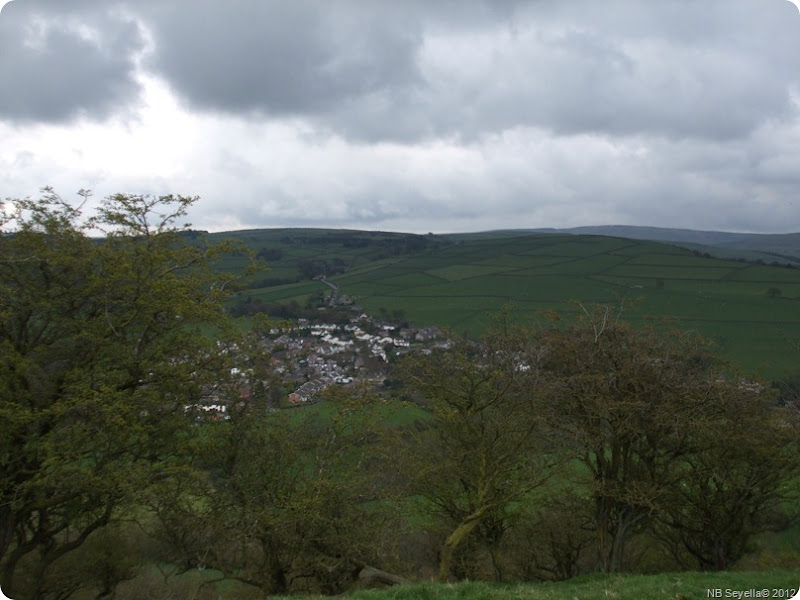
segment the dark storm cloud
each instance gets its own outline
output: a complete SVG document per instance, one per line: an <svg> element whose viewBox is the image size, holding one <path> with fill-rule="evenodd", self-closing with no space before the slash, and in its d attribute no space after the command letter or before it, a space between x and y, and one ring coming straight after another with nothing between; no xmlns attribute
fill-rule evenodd
<svg viewBox="0 0 800 600"><path fill-rule="evenodd" d="M142 47L142 37L135 23L102 8L98 10L98 2L62 2L27 0L16 0L4 8L0 17L0 119L15 122L62 122L81 116L100 119L122 111L137 100L138 86L135 80L135 55Z"/></svg>
<svg viewBox="0 0 800 600"><path fill-rule="evenodd" d="M151 64L192 107L228 113L253 113L271 116L297 115L304 116L321 114L348 103L351 99L415 86L419 79L413 55L421 34L417 26L406 19L394 4L371 5L367 3L296 1L291 2L234 0L223 2L206 0L189 4L178 2L158 4L149 15L157 46Z"/></svg>
<svg viewBox="0 0 800 600"><path fill-rule="evenodd" d="M100 119L138 99L133 60L144 44L141 30L121 15L130 14L152 38L154 46L144 61L145 69L162 78L188 107L207 112L271 119L296 116L318 130L361 142L398 141L404 143L440 138L470 141L518 127L536 127L561 136L587 132L619 136L646 134L675 138L734 139L747 135L766 121L792 118L798 108L790 102L790 87L800 85L796 56L800 56L800 14L787 0L722 0L651 2L640 0L521 0L499 3L480 0L403 1L229 0L183 0L104 3L97 0L17 0L4 10L0 25L0 79L6 92L0 98L0 113L9 119L58 121L81 114Z"/></svg>
<svg viewBox="0 0 800 600"><path fill-rule="evenodd" d="M588 131L622 136L645 132L666 136L728 139L746 135L768 119L786 119L796 110L789 99L789 87L800 83L793 57L800 55L800 14L785 0L630 1L548 0L504 4L466 0L462 2L252 2L238 0L227 2L160 3L148 13L157 46L150 64L189 105L209 111L303 117L319 128L359 141L402 141L454 137L467 140L514 127L539 127L565 136Z"/></svg>

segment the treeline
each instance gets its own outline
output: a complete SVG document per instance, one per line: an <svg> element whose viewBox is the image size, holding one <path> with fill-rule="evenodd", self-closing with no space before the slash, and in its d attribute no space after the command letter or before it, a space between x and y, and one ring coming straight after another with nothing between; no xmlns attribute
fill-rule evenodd
<svg viewBox="0 0 800 600"><path fill-rule="evenodd" d="M378 233L374 235L369 235L362 232L336 232L322 235L307 235L295 234L281 238L281 243L291 246L303 245L332 247L339 246L346 249L368 249L371 260L377 260L419 252L429 249L435 248L448 243L432 235L396 234Z"/></svg>
<svg viewBox="0 0 800 600"><path fill-rule="evenodd" d="M380 234L370 235L363 232L337 232L318 235L295 234L283 236L280 241L285 247L262 247L254 255L268 264L281 263L285 266L292 266L297 269L297 275L293 277L263 277L250 279L248 286L252 289L295 283L321 276L330 276L343 273L354 266L354 257L346 253L342 256L332 256L305 258L293 257L289 248L299 246L325 246L330 250L340 247L348 250L357 249L366 249L370 260L379 260L416 252L439 246L445 243L432 235L394 234ZM242 249L228 253L232 256L242 256L246 253ZM365 253L359 253L359 258L363 259ZM193 239L195 235L183 234Z"/></svg>
<svg viewBox="0 0 800 600"><path fill-rule="evenodd" d="M433 235L397 234L378 233L374 235L369 235L362 232L349 232L343 231L316 235L304 235L299 233L282 237L280 241L287 245L339 245L344 248L372 248L383 249L390 253L404 253L420 251L432 246L444 243Z"/></svg>
<svg viewBox="0 0 800 600"><path fill-rule="evenodd" d="M324 322L343 325L349 323L352 316L351 311L346 308L336 307L326 307L325 313L320 313L319 307L324 306L324 293L320 293L311 296L304 306L293 300L284 303L276 302L266 302L259 299L245 296L233 303L229 309L230 314L234 317L266 315L273 319L284 319L289 320L306 319L312 322L324 321Z"/></svg>
<svg viewBox="0 0 800 600"><path fill-rule="evenodd" d="M403 370L411 397L424 404L431 417L429 430L407 438L407 481L414 493L427 499L427 507L444 527L438 552L438 580L454 577L474 579L563 579L591 571L728 570L750 550L757 534L786 528L797 518L797 404L780 406L769 387L735 376L710 355L704 342L687 334L637 330L617 320L608 309L599 309L578 323L525 330L503 326L478 345L464 342L451 351L411 362Z"/></svg>
<svg viewBox="0 0 800 600"><path fill-rule="evenodd" d="M632 328L610 308L588 310L575 322L547 321L526 329L501 319L480 342L453 339L451 347L393 363L389 386L330 387L326 403L291 411L269 409L267 399L280 384L260 344L263 332L237 333L224 309L230 279L209 268L222 249L181 245L172 221L182 217L193 199L113 195L89 218L50 192L40 201L23 200L4 205L0 249L0 588L14 599L186 597L233 595L238 598L301 592L340 594L366 581L387 583L421 579L554 580L586 573L729 569L751 551L760 533L787 528L797 514L798 409L788 387L781 403L771 388L745 379L715 360L703 341L687 334ZM204 403L227 406L226 420L198 421L191 407ZM98 243L87 236L100 225L114 231Z"/></svg>
<svg viewBox="0 0 800 600"><path fill-rule="evenodd" d="M759 258L754 259L742 257L738 257L734 258L723 258L723 260L733 260L737 262L757 265L762 266L770 266L787 268L791 269L798 268L798 264L791 262L781 262L777 259L767 262L766 260ZM715 256L707 251L702 251L694 249L691 251L694 256L705 258L720 258ZM764 253L773 255L781 259L795 259L796 257L787 256L777 253Z"/></svg>
<svg viewBox="0 0 800 600"><path fill-rule="evenodd" d="M234 408L230 421L191 427L184 435L193 461L153 486L139 508L138 530L147 532L127 550L142 565L158 562L178 572L208 569L268 595L296 592L338 594L357 586L360 574L378 571L397 580L559 581L587 573L727 570L752 550L758 534L787 528L797 517L798 434L796 406L780 406L769 388L737 378L720 367L700 339L676 332L660 334L611 321L605 308L578 323L525 329L500 326L480 342L456 340L452 349L399 362L392 376L397 400L382 399L368 392L336 390L327 398L328 413L267 410L259 400ZM257 373L259 359L246 364Z"/></svg>

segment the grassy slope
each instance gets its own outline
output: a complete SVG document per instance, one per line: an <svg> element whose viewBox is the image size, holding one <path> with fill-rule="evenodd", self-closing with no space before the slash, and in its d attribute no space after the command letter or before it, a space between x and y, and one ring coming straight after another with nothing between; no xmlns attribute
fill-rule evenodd
<svg viewBox="0 0 800 600"><path fill-rule="evenodd" d="M306 257L340 258L349 266L346 273L329 277L345 294L357 297L357 303L375 315L381 308L404 311L408 319L417 326L438 325L475 336L488 324L488 314L512 302L521 318L528 319L543 308L573 314L580 310L571 300L587 304L612 302L623 297L630 307L626 317L635 322L654 322L667 316L679 327L696 330L716 343L721 354L763 376L775 378L796 371L800 337L800 269L790 269L699 257L682 248L662 243L609 237L560 234L512 235L505 231L497 235L409 236L427 243L422 250L404 249L403 235L368 232L269 230L236 234L253 248L280 247L284 257L270 265L272 270L262 276L281 276L296 273L296 262ZM296 300L302 304L314 292L328 289L320 282L304 281L300 283L252 289L250 294L266 302ZM360 235L367 245L357 248L344 246L344 241ZM771 286L780 290L780 297L768 297L766 293Z"/></svg>
<svg viewBox="0 0 800 600"><path fill-rule="evenodd" d="M643 576L615 576L591 575L551 584L495 584L472 582L442 585L429 583L395 587L384 590L367 590L354 593L349 597L360 600L494 600L517 599L544 600L696 600L709 598L709 591L720 589L720 598L733 598L733 592L745 592L752 589L751 595L738 597L756 597L753 592L767 590L766 598L788 598L786 591L800 587L800 571L770 571L764 572L683 573Z"/></svg>
<svg viewBox="0 0 800 600"><path fill-rule="evenodd" d="M778 234L755 234L632 226L591 226L549 231L552 233L566 233L586 235L603 235L644 240L661 241L699 250L720 258L735 258L760 259L768 263L774 260L800 263L800 233Z"/></svg>

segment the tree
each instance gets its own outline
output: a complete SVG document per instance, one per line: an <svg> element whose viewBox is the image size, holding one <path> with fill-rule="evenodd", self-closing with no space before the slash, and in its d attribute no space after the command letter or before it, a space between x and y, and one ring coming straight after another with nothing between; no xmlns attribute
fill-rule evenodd
<svg viewBox="0 0 800 600"><path fill-rule="evenodd" d="M669 490L667 498L655 519L655 532L679 564L688 569L726 570L748 551L754 535L765 531L786 529L797 515L787 508L796 505L798 497L795 483L798 472L798 417L790 408L776 406L774 394L761 386L743 381L729 382L715 381L716 392L709 403L715 410L704 419L703 431L698 431L695 448L680 471L678 483Z"/></svg>
<svg viewBox="0 0 800 600"><path fill-rule="evenodd" d="M413 492L423 495L435 513L446 520L450 528L440 550L439 580L443 582L449 579L454 555L468 537L479 533L491 552L523 501L551 475L556 459L552 443L543 422L536 356L528 352L524 337L501 325L481 343L459 341L449 350L407 361L404 367L404 379L421 397L420 402L430 415L429 427L408 442L406 465Z"/></svg>
<svg viewBox="0 0 800 600"><path fill-rule="evenodd" d="M709 355L706 343L692 335L678 332L660 333L650 329L635 329L619 320L608 308L601 308L574 325L540 331L536 340L544 355L542 370L548 374L552 426L559 431L575 460L584 465L593 511L600 570L608 573L623 569L627 542L638 533L668 524L671 533L688 542L714 544L749 539L759 528L758 520L744 515L756 513L780 500L780 489L792 474L785 453L796 453L796 444L780 447L795 431L786 413L778 415L765 410L767 400L758 386L746 385ZM720 568L742 552L725 549L725 560L718 560L707 546L691 549L705 567L712 563ZM729 505L725 534L716 527ZM774 434L779 443L762 441Z"/></svg>
<svg viewBox="0 0 800 600"><path fill-rule="evenodd" d="M141 490L147 488L176 458L176 444L188 422L183 406L197 402L210 378L217 376L218 357L200 327L225 326L226 318L222 304L232 277L218 275L209 267L215 251L184 243L176 223L196 199L187 197L118 195L107 198L89 219L46 187L41 200L7 200L2 203L2 235L0 239L0 586L13 597L44 598L50 568L128 510ZM104 231L104 238L90 238L91 231Z"/></svg>
<svg viewBox="0 0 800 600"><path fill-rule="evenodd" d="M199 459L198 470L159 488L151 503L160 523L157 535L170 549L167 556L180 557L185 570L200 565L220 571L223 578L235 579L271 594L308 591L337 594L347 590L366 566L378 558L383 517L380 505L386 498L386 488L375 475L384 471L374 467L378 425L384 417L371 402L339 396L329 414L300 410L273 411L257 406L242 407L228 423L214 423L196 431L195 450Z"/></svg>
<svg viewBox="0 0 800 600"><path fill-rule="evenodd" d="M584 486L569 485L568 468L562 467L558 475L536 501L531 503L519 524L512 529L504 542L508 546L505 551L511 558L511 566L517 578L524 580L566 580L581 574L586 550L592 547L594 537L591 528L592 517L590 508L585 501L586 490Z"/></svg>

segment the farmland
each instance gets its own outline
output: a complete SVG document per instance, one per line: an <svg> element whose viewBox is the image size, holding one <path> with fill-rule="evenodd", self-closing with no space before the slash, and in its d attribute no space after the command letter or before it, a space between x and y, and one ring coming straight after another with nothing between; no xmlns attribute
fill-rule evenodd
<svg viewBox="0 0 800 600"><path fill-rule="evenodd" d="M538 311L553 310L565 315L576 314L580 304L625 302L627 319L635 323L656 323L666 320L678 328L696 330L716 344L717 352L761 376L776 378L794 372L800 347L800 269L713 258L679 247L657 242L588 235L547 234L458 236L422 236L327 230L267 230L230 233L257 251L268 246L279 259L268 261L270 270L256 275L248 296L267 302L307 302L312 295L330 291L327 286L304 277L301 268L316 260L321 269L335 265L326 278L370 314L403 314L414 326L439 325L474 337L488 324L489 314L511 304L517 319L530 320ZM258 280L279 281L278 285L258 286Z"/></svg>

